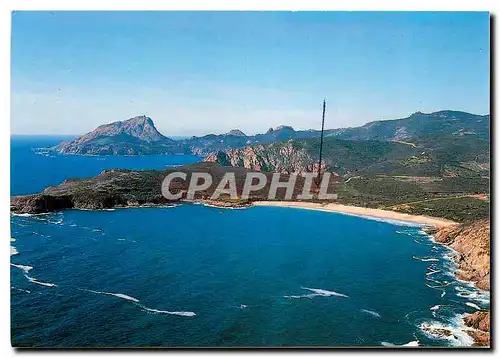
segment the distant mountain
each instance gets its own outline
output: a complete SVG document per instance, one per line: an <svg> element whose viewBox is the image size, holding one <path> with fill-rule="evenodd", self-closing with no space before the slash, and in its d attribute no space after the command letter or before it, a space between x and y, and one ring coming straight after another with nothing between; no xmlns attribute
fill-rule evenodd
<svg viewBox="0 0 500 358"><path fill-rule="evenodd" d="M441 111L429 114L418 112L405 119L371 122L361 127L326 131L323 149L323 166L342 175L380 175L455 177L475 177L488 178L490 167L490 142L489 137L490 115L482 116L456 111ZM214 153L206 157L205 161L218 163L224 165L237 166L264 171L301 172L317 171L320 141L315 132L313 138L297 139L261 144L255 144L242 148L235 148ZM488 187L488 180L481 180L483 187Z"/></svg>
<svg viewBox="0 0 500 358"><path fill-rule="evenodd" d="M374 121L359 127L325 130L325 136L341 139L354 140L368 140L412 142L432 141L436 137L447 136L447 141L452 141L459 138L469 138L489 141L490 115L477 115L464 112L446 110L427 114L421 112L417 112L404 119ZM201 137L193 137L183 142L192 153L203 156L223 151L282 141L318 138L320 134L320 130L296 130L289 126L282 125L275 128L270 128L266 133L249 136L243 136L239 133L232 131L223 135L212 134Z"/></svg>
<svg viewBox="0 0 500 358"><path fill-rule="evenodd" d="M342 139L365 140L402 141L408 141L421 140L438 135L452 135L456 137L467 136L474 136L481 139L489 139L490 125L490 115L477 115L458 111L444 110L439 112L428 113L416 112L406 118L391 120L384 120L371 122L359 127L336 129L327 131L327 135Z"/></svg>
<svg viewBox="0 0 500 358"><path fill-rule="evenodd" d="M234 129L225 134L227 135L238 136L242 137L246 137L246 134L240 130L238 129Z"/></svg>
<svg viewBox="0 0 500 358"><path fill-rule="evenodd" d="M269 129L266 133L248 136L239 129L234 129L224 134L210 134L199 137L193 137L175 141L162 135L155 127L150 117L140 116L123 121L100 126L93 131L71 142L63 142L52 149L64 154L101 155L136 155L159 154L192 154L204 156L217 152L282 141L311 139L320 137L320 130L301 130L297 131L292 127L284 125ZM424 141L431 141L436 137L447 136L449 142L457 138L472 138L489 141L490 119L489 115L482 116L458 111L440 111L428 114L417 112L406 118L371 122L360 127L333 129L325 130L325 136L339 139L360 140L397 141L412 144Z"/></svg>
<svg viewBox="0 0 500 358"><path fill-rule="evenodd" d="M139 116L123 121L115 122L99 126L94 130L72 141L61 143L53 148L60 153L65 154L103 155L130 155L153 154L164 152L168 152L178 147L177 142L162 135L156 128L151 118L144 116Z"/></svg>
<svg viewBox="0 0 500 358"><path fill-rule="evenodd" d="M295 131L291 126L279 126L274 129L270 128L266 133L251 136L247 136L239 130L233 130L228 133L220 135L211 134L200 137L193 137L182 142L191 149L190 150L193 154L205 156L214 152L244 147L249 145L269 143L291 139L300 139L311 138L319 136L320 131Z"/></svg>

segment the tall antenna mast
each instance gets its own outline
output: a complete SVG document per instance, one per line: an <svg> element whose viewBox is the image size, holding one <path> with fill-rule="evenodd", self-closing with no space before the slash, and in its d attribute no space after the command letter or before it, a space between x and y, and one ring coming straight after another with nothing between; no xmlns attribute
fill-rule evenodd
<svg viewBox="0 0 500 358"><path fill-rule="evenodd" d="M321 174L322 154L323 141L324 131L325 114L326 106L326 99L324 99L323 103L322 122L321 132L320 143L319 162L318 173L317 181L317 185L320 185Z"/></svg>

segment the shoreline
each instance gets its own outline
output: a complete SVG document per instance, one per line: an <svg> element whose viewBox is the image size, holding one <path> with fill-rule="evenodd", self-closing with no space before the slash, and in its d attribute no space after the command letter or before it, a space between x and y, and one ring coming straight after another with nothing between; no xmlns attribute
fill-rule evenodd
<svg viewBox="0 0 500 358"><path fill-rule="evenodd" d="M368 219L380 219L391 220L421 225L422 226L431 226L438 229L459 225L459 223L447 219L420 215L414 215L387 210L370 208L331 203L324 204L320 203L283 201L256 201L251 204L257 206L266 206L283 207L296 208L329 212L358 216Z"/></svg>

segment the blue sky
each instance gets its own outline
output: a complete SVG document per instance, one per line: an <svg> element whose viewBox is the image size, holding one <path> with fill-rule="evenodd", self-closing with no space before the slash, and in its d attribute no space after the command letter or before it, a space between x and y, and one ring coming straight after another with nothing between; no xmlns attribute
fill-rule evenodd
<svg viewBox="0 0 500 358"><path fill-rule="evenodd" d="M360 125L372 120L401 118L417 111L429 112L444 109L462 110L480 114L489 114L489 14L484 12L452 13L314 12L31 12L14 12L12 18L11 133L16 134L82 134L99 125L143 114L150 116L165 135L196 135L225 132L237 127L250 134L266 131L270 127L286 124L302 129L319 127L323 97L329 102L325 127L332 128Z"/></svg>

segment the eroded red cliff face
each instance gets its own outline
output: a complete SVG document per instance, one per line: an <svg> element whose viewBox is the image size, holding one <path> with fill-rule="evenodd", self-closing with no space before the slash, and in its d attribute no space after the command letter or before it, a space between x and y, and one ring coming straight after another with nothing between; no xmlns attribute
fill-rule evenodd
<svg viewBox="0 0 500 358"><path fill-rule="evenodd" d="M464 280L474 282L477 287L484 290L490 290L490 219L485 219L473 223L469 225L464 225L448 227L438 230L434 235L436 241L447 245L454 249L457 253L455 260L458 265L458 278ZM465 324L473 329L467 332L476 340L475 345L482 346L490 346L490 311L478 311L464 317Z"/></svg>
<svg viewBox="0 0 500 358"><path fill-rule="evenodd" d="M474 282L478 288L489 290L490 286L490 221L488 219L478 221L470 225L444 228L438 231L435 235L435 240L449 246L457 252L455 259L459 266L459 273L458 277L463 280Z"/></svg>
<svg viewBox="0 0 500 358"><path fill-rule="evenodd" d="M472 336L476 342L475 345L480 346L490 346L490 323L491 321L490 316L490 312L482 311L478 311L474 313L467 315L464 319L465 324L470 327L476 329L473 331L469 331L468 334Z"/></svg>
<svg viewBox="0 0 500 358"><path fill-rule="evenodd" d="M263 171L270 171L288 173L317 172L318 168L318 163L308 153L305 149L297 149L290 143L283 145L273 144L267 145L258 145L237 149L233 149L222 152L213 153L204 159L205 162L215 162L225 166L237 166L252 170ZM327 169L326 163L322 162L322 172Z"/></svg>

